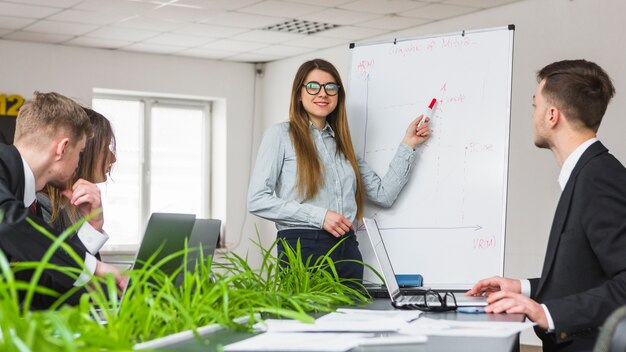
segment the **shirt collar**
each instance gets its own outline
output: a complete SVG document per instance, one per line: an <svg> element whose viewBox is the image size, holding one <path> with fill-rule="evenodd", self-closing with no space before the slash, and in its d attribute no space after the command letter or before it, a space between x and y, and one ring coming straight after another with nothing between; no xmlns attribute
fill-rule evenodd
<svg viewBox="0 0 626 352"><path fill-rule="evenodd" d="M24 158L22 158L23 165L24 171L25 184L24 189L24 203L25 207L29 207L36 199L35 178L33 173L30 167Z"/></svg>
<svg viewBox="0 0 626 352"><path fill-rule="evenodd" d="M320 131L320 133L328 132L332 137L335 137L335 135L334 131L328 122L327 120L325 123L325 125ZM317 129L317 126L311 121L309 121L310 127L314 129Z"/></svg>
<svg viewBox="0 0 626 352"><path fill-rule="evenodd" d="M558 179L559 184L562 192L565 187L570 177L572 172L578 161L587 148L597 141L599 140L594 137L584 142L580 145L568 156L563 164Z"/></svg>

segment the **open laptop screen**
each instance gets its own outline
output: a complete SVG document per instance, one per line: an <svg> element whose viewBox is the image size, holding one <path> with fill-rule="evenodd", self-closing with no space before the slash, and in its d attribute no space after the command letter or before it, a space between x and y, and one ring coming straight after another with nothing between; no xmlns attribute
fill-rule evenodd
<svg viewBox="0 0 626 352"><path fill-rule="evenodd" d="M133 269L139 269L156 253L156 258L152 261L152 265L164 258L185 248L185 241L189 239L195 223L195 215L191 214L153 213L149 220L139 249L136 258ZM164 273L170 275L181 266L183 259L182 255L162 265L161 269Z"/></svg>
<svg viewBox="0 0 626 352"><path fill-rule="evenodd" d="M400 293L400 289L396 279L394 271L379 230L375 219L363 218L363 220L368 236L369 237L377 259L380 265L385 282L390 294L394 297Z"/></svg>

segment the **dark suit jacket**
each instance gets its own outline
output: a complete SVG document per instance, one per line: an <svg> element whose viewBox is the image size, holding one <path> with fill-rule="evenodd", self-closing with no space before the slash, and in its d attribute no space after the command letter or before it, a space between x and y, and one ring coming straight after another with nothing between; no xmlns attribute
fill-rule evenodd
<svg viewBox="0 0 626 352"><path fill-rule="evenodd" d="M27 222L28 217L57 237L60 234L38 217L31 215L29 209L23 204L25 183L24 168L22 159L17 149L11 145L0 144L0 211L3 215L0 224L0 250L10 259L25 262L37 262L41 260L47 250L52 245L52 241ZM45 270L39 284L59 292L63 293L72 288L76 278L53 270ZM60 266L80 268L80 265L73 260L65 250L59 248L51 258L50 263ZM76 241L70 241L69 244L81 259L85 258L86 248ZM33 308L43 308L52 301L44 300L39 303L35 302ZM22 272L19 278L25 278Z"/></svg>
<svg viewBox="0 0 626 352"><path fill-rule="evenodd" d="M531 298L546 305L554 321L555 333L547 334L537 327L536 332L543 342L544 351L587 351L592 349L600 327L612 311L626 303L626 168L599 142L595 142L584 152L574 168L559 200L551 230L541 278L531 280Z"/></svg>

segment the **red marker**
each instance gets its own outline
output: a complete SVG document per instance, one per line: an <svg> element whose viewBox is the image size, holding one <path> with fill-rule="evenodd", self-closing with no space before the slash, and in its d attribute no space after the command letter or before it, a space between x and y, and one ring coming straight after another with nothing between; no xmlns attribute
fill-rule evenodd
<svg viewBox="0 0 626 352"><path fill-rule="evenodd" d="M430 103L427 110L424 112L422 120L418 123L417 127L420 127L426 120L426 119L431 117L432 113L432 112L437 101L436 98L433 98Z"/></svg>

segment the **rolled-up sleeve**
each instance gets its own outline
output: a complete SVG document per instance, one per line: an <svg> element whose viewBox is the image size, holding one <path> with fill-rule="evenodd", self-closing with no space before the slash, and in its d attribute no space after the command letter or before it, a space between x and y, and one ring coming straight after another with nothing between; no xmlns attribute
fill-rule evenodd
<svg viewBox="0 0 626 352"><path fill-rule="evenodd" d="M388 207L392 206L401 190L408 181L416 156L416 151L402 142L398 148L389 166L387 173L381 179L365 161L359 158L359 169L366 194L369 200L382 207Z"/></svg>

